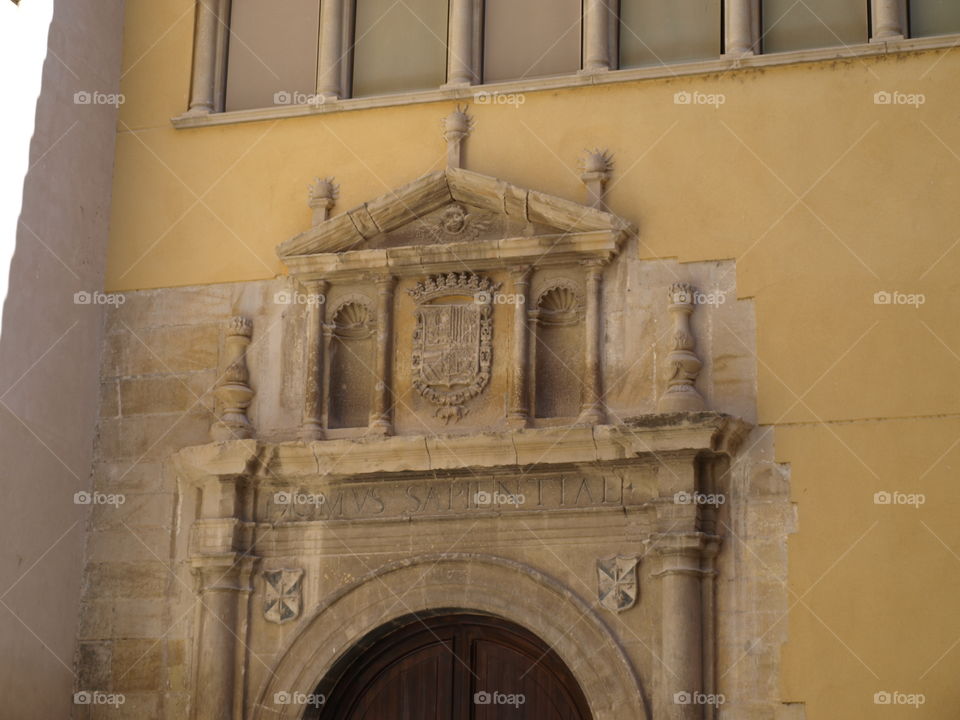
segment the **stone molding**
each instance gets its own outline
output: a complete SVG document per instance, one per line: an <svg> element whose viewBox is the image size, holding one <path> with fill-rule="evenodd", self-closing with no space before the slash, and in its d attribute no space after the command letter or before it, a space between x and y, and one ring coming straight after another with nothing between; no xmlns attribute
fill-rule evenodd
<svg viewBox="0 0 960 720"><path fill-rule="evenodd" d="M557 229L556 235L573 234L605 234L613 246L597 250L609 252L615 251L623 234L637 231L630 223L610 213L554 196L516 186L493 177L462 169L450 168L425 175L387 194L347 211L280 244L276 250L294 274L313 268L303 267L303 258L314 255L337 253L343 255L359 252L368 253L368 267L382 257L381 266L403 266L403 247L376 251L360 250L366 241L380 234L393 231L449 203L461 202L526 222L543 224ZM511 238L503 240L473 242L471 246L480 245L479 252L471 252L464 257L500 257L501 246L520 245L535 238ZM409 264L425 264L418 253L432 248L418 248L417 258L409 257Z"/></svg>
<svg viewBox="0 0 960 720"><path fill-rule="evenodd" d="M366 109L448 101L468 101L480 94L501 94L546 91L567 88L624 83L650 79L722 74L743 69L772 67L814 62L827 62L951 48L957 45L960 35L951 34L934 37L901 39L896 36L872 38L868 43L785 52L766 55L733 52L712 60L686 62L659 66L613 70L583 71L578 73L547 78L528 79L484 85L449 85L433 90L371 97L329 100L321 104L273 107L223 112L188 112L170 119L175 129L187 129L354 111ZM728 23L729 33L740 32L740 37L747 38L746 21L738 24ZM751 41L755 32L751 26L749 30ZM745 43L738 40L740 48Z"/></svg>
<svg viewBox="0 0 960 720"><path fill-rule="evenodd" d="M649 718L644 689L633 665L616 638L591 604L555 579L523 563L489 555L474 553L426 554L388 564L327 596L301 624L293 637L281 650L278 661L257 693L251 713L252 720L271 718L293 720L302 708L273 704L276 693L312 693L353 643L379 628L419 612L423 614L454 607L503 617L533 631L557 652L581 685L595 720L619 720L626 713L638 720ZM461 585L450 584L449 577L463 573L471 580ZM405 596L401 604L392 593L384 593L384 585ZM362 617L357 617L357 608L365 608ZM552 608L548 616L542 612L545 607Z"/></svg>

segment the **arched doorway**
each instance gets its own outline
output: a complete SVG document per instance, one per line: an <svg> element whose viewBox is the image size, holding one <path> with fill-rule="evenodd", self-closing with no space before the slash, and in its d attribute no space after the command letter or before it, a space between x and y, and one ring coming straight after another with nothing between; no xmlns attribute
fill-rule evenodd
<svg viewBox="0 0 960 720"><path fill-rule="evenodd" d="M457 613L417 619L382 630L361 641L318 689L327 701L313 717L323 720L490 720L506 718L513 720L593 720L583 694L573 675L556 654L543 641L525 629L501 619L485 615Z"/></svg>

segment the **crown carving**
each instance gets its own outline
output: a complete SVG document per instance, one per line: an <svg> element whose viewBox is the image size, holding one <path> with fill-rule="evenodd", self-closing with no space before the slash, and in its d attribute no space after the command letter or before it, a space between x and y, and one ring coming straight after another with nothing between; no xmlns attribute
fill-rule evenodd
<svg viewBox="0 0 960 720"><path fill-rule="evenodd" d="M417 302L421 303L435 298L453 294L465 294L476 295L482 293L490 296L500 288L500 284L472 273L452 273L435 275L419 282L406 292Z"/></svg>

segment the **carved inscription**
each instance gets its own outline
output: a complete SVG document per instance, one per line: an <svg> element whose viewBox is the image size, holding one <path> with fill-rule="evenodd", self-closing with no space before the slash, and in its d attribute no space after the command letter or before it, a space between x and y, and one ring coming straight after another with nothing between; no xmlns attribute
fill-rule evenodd
<svg viewBox="0 0 960 720"><path fill-rule="evenodd" d="M313 487L275 487L262 493L258 506L258 520L272 523L281 522L344 520L363 518L398 519L466 515L485 512L512 513L527 511L569 510L640 505L650 498L650 491L617 473L612 472L601 476L556 475L533 477L502 477L492 476L415 481L390 481L366 483L320 483Z"/></svg>

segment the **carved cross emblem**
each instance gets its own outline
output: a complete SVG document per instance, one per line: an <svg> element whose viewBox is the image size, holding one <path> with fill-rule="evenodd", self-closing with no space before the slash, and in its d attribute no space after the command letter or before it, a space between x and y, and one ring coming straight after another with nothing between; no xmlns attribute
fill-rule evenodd
<svg viewBox="0 0 960 720"><path fill-rule="evenodd" d="M431 277L417 284L409 293L417 303L412 361L413 383L422 396L439 406L435 414L446 422L459 420L465 412L464 404L481 393L490 380L492 361L492 312L493 294L499 287L486 278L470 273L450 273Z"/></svg>
<svg viewBox="0 0 960 720"><path fill-rule="evenodd" d="M639 558L630 556L615 556L610 558L597 560L598 582L598 595L601 605L612 612L621 612L635 606L639 594L638 590L637 569Z"/></svg>
<svg viewBox="0 0 960 720"><path fill-rule="evenodd" d="M264 599L264 615L266 620L279 624L295 619L300 615L302 601L302 581L304 573L303 569L283 569L274 571L264 571L263 576L266 583Z"/></svg>

